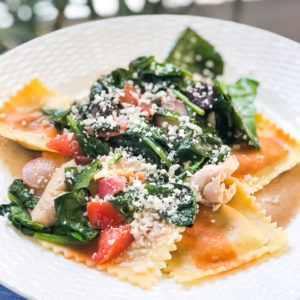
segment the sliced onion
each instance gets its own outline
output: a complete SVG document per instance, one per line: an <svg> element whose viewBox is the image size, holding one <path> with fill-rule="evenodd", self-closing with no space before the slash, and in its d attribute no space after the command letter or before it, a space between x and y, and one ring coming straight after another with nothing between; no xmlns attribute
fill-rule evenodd
<svg viewBox="0 0 300 300"><path fill-rule="evenodd" d="M169 109L179 113L181 115L187 115L187 112L185 104L182 101L175 98L169 98L168 96L168 101L164 101L161 103L161 107Z"/></svg>
<svg viewBox="0 0 300 300"><path fill-rule="evenodd" d="M185 104L181 101L175 98L168 97L167 99L169 100L165 101L162 101L161 106L161 107L166 108L173 111L178 113L182 116L187 115L187 112ZM164 117L157 117L155 121L155 125L160 127L162 126L164 122L166 122L170 125L178 125L178 121L171 121Z"/></svg>
<svg viewBox="0 0 300 300"><path fill-rule="evenodd" d="M36 189L41 189L45 188L52 176L57 166L54 160L49 158L41 157L39 158L37 158L30 161L24 165L21 172L21 176L24 182L28 187Z"/></svg>

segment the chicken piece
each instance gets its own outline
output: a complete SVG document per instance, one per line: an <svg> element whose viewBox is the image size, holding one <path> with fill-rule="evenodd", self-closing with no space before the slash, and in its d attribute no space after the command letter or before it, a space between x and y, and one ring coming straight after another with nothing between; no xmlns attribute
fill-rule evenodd
<svg viewBox="0 0 300 300"><path fill-rule="evenodd" d="M47 227L52 226L56 221L55 209L54 204L54 199L61 195L67 191L66 185L64 181L65 178L64 173L64 169L67 167L74 166L76 165L74 159L58 167L53 174L51 179L46 187L37 204L31 213L32 221L39 223Z"/></svg>
<svg viewBox="0 0 300 300"><path fill-rule="evenodd" d="M235 184L228 186L224 183L225 178L226 179L238 168L239 164L237 160L234 156L228 156L225 161L216 165L208 165L204 166L201 170L197 171L189 180L196 197L196 201L201 203L207 206L212 206L213 210L217 210L224 204L231 200L237 190Z"/></svg>

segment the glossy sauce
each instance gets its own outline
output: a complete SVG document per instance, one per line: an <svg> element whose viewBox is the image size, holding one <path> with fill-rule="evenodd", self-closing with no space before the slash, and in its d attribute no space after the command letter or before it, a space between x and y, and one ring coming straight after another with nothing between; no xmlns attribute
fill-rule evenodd
<svg viewBox="0 0 300 300"><path fill-rule="evenodd" d="M259 137L259 143L262 149L258 151L252 148L243 149L239 150L235 150L232 152L237 158L239 162L239 167L233 175L238 178L242 178L248 174L253 175L265 167L271 164L277 160L282 158L286 156L289 152L288 145L285 141L278 137L274 136L274 137Z"/></svg>
<svg viewBox="0 0 300 300"><path fill-rule="evenodd" d="M12 129L16 129L25 131L29 131L39 133L43 133L50 137L55 137L58 133L56 129L50 124L45 116L33 116L29 114L11 108L9 104L5 104L1 110L0 109L0 114L4 114L4 117L0 118L0 121L6 124Z"/></svg>
<svg viewBox="0 0 300 300"><path fill-rule="evenodd" d="M271 215L272 221L276 221L279 226L285 227L296 217L300 210L300 163L290 170L280 175L276 178L269 184L263 188L263 190L257 192L255 195L257 199L261 204L262 208L266 209L267 215Z"/></svg>
<svg viewBox="0 0 300 300"><path fill-rule="evenodd" d="M89 266L95 265L95 263L92 259L93 254L97 251L98 245L98 241L96 238L96 240L86 245L80 246L68 246L67 257L77 257L77 260L78 258L80 262L87 262Z"/></svg>
<svg viewBox="0 0 300 300"><path fill-rule="evenodd" d="M203 269L216 268L221 265L225 265L233 260L237 258L237 254L233 247L223 234L219 228L218 220L215 213L210 210L212 209L201 206L193 227L187 228L183 235L181 243L190 254L194 261L196 266Z"/></svg>

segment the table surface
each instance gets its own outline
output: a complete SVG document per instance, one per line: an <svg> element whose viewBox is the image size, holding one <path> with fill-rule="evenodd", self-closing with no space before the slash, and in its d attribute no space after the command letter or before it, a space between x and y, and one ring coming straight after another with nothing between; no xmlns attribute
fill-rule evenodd
<svg viewBox="0 0 300 300"><path fill-rule="evenodd" d="M23 300L26 299L22 297L9 290L1 285L0 286L0 300Z"/></svg>

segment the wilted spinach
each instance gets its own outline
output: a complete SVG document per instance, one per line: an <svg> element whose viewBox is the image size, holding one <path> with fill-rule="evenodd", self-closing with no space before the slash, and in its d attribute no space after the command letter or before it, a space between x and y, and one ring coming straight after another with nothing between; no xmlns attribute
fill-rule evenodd
<svg viewBox="0 0 300 300"><path fill-rule="evenodd" d="M246 78L242 78L233 85L227 85L216 80L214 85L219 93L219 98L215 105L215 109L214 109L216 121L216 128L224 141L230 143L242 138L248 141L250 145L259 150L260 148L257 135L255 123L255 109L254 102L258 85L259 85L257 81Z"/></svg>
<svg viewBox="0 0 300 300"><path fill-rule="evenodd" d="M119 68L116 69L108 74L103 76L96 81L93 85L90 92L90 100L93 101L95 97L96 94L101 94L102 90L108 92L109 88L123 88L126 82L130 79L131 79L131 72L125 69Z"/></svg>
<svg viewBox="0 0 300 300"><path fill-rule="evenodd" d="M55 199L55 210L58 224L66 230L67 235L72 237L84 243L92 240L98 235L98 231L94 230L89 227L88 220L84 213L86 209L87 199L88 194L86 189L79 190L63 194Z"/></svg>
<svg viewBox="0 0 300 300"><path fill-rule="evenodd" d="M131 222L133 218L133 214L139 209L132 203L139 200L141 196L138 190L134 188L130 187L126 192L120 192L118 193L113 197L108 200L113 204L114 208L118 210L125 218L127 223Z"/></svg>
<svg viewBox="0 0 300 300"><path fill-rule="evenodd" d="M173 184L161 185L155 185L149 184L144 187L148 190L150 195L156 195L159 197L167 197L171 195L171 193L174 198L174 202L171 203L169 208L166 204L166 209L161 212L170 222L178 226L182 226L189 227L193 226L195 219L197 211L197 207L195 198L193 193L191 189L184 185L172 183ZM178 189L179 193L176 193ZM175 212L173 207L175 206Z"/></svg>
<svg viewBox="0 0 300 300"><path fill-rule="evenodd" d="M0 205L0 215L8 214L9 219L15 227L27 235L33 236L36 231L40 231L44 230L43 225L32 221L28 212L28 208L34 208L38 200L30 194L29 190L20 179L16 179L9 188L8 196L11 202L7 204Z"/></svg>
<svg viewBox="0 0 300 300"><path fill-rule="evenodd" d="M136 155L141 155L147 160L155 163L159 165L162 163L168 167L172 164L168 157L166 150L168 146L169 140L168 136L164 128L153 126L148 122L142 119L140 124L135 126L131 126L123 135L118 137L113 138L109 139L113 146L124 147L129 151Z"/></svg>
<svg viewBox="0 0 300 300"><path fill-rule="evenodd" d="M109 146L98 138L94 136L90 136L86 131L84 127L78 123L69 115L68 117L67 115L67 120L72 131L75 135L80 147L82 151L86 156L91 158L95 158L99 155L107 155L109 152Z"/></svg>
<svg viewBox="0 0 300 300"><path fill-rule="evenodd" d="M35 207L38 201L30 192L21 179L15 179L9 188L9 197L13 203L14 202L17 206L23 207L27 209L29 208L31 209Z"/></svg>
<svg viewBox="0 0 300 300"><path fill-rule="evenodd" d="M195 31L188 27L180 36L176 42L174 46L166 60L168 62L170 62L193 73L202 73L206 69L210 71L212 76L214 77L223 73L223 66L224 66L222 58L219 53L215 51L214 47L207 41L198 35Z"/></svg>
<svg viewBox="0 0 300 300"><path fill-rule="evenodd" d="M159 89L165 89L171 86L180 90L185 90L185 76L191 76L191 74L179 68L171 63L159 63L155 60L154 56L144 56L136 59L130 63L129 67L133 74L133 78L142 86L146 83L150 83L154 85Z"/></svg>
<svg viewBox="0 0 300 300"><path fill-rule="evenodd" d="M68 123L66 119L66 117L70 114L71 110L71 108L66 110L56 109L43 109L42 112L47 116L49 121L61 132L63 131L63 129L68 127Z"/></svg>
<svg viewBox="0 0 300 300"><path fill-rule="evenodd" d="M230 153L230 148L224 145L221 139L216 134L213 129L203 129L203 132L198 134L186 126L182 126L178 129L184 131L184 137L182 137L180 133L176 136L175 141L174 148L176 157L180 162L191 161L198 161L202 158L205 158L208 163L216 163L223 160L225 156Z"/></svg>
<svg viewBox="0 0 300 300"><path fill-rule="evenodd" d="M166 108L158 107L156 111L155 112L154 117L163 117L168 120L173 121L179 121L179 118L180 114L174 111L170 110Z"/></svg>
<svg viewBox="0 0 300 300"><path fill-rule="evenodd" d="M88 165L79 167L78 166L74 166L65 168L65 182L67 186L69 191L76 191L88 187L90 183L92 175L98 170L102 169L102 165L98 160L94 160L93 162ZM67 176L70 175L72 176Z"/></svg>

